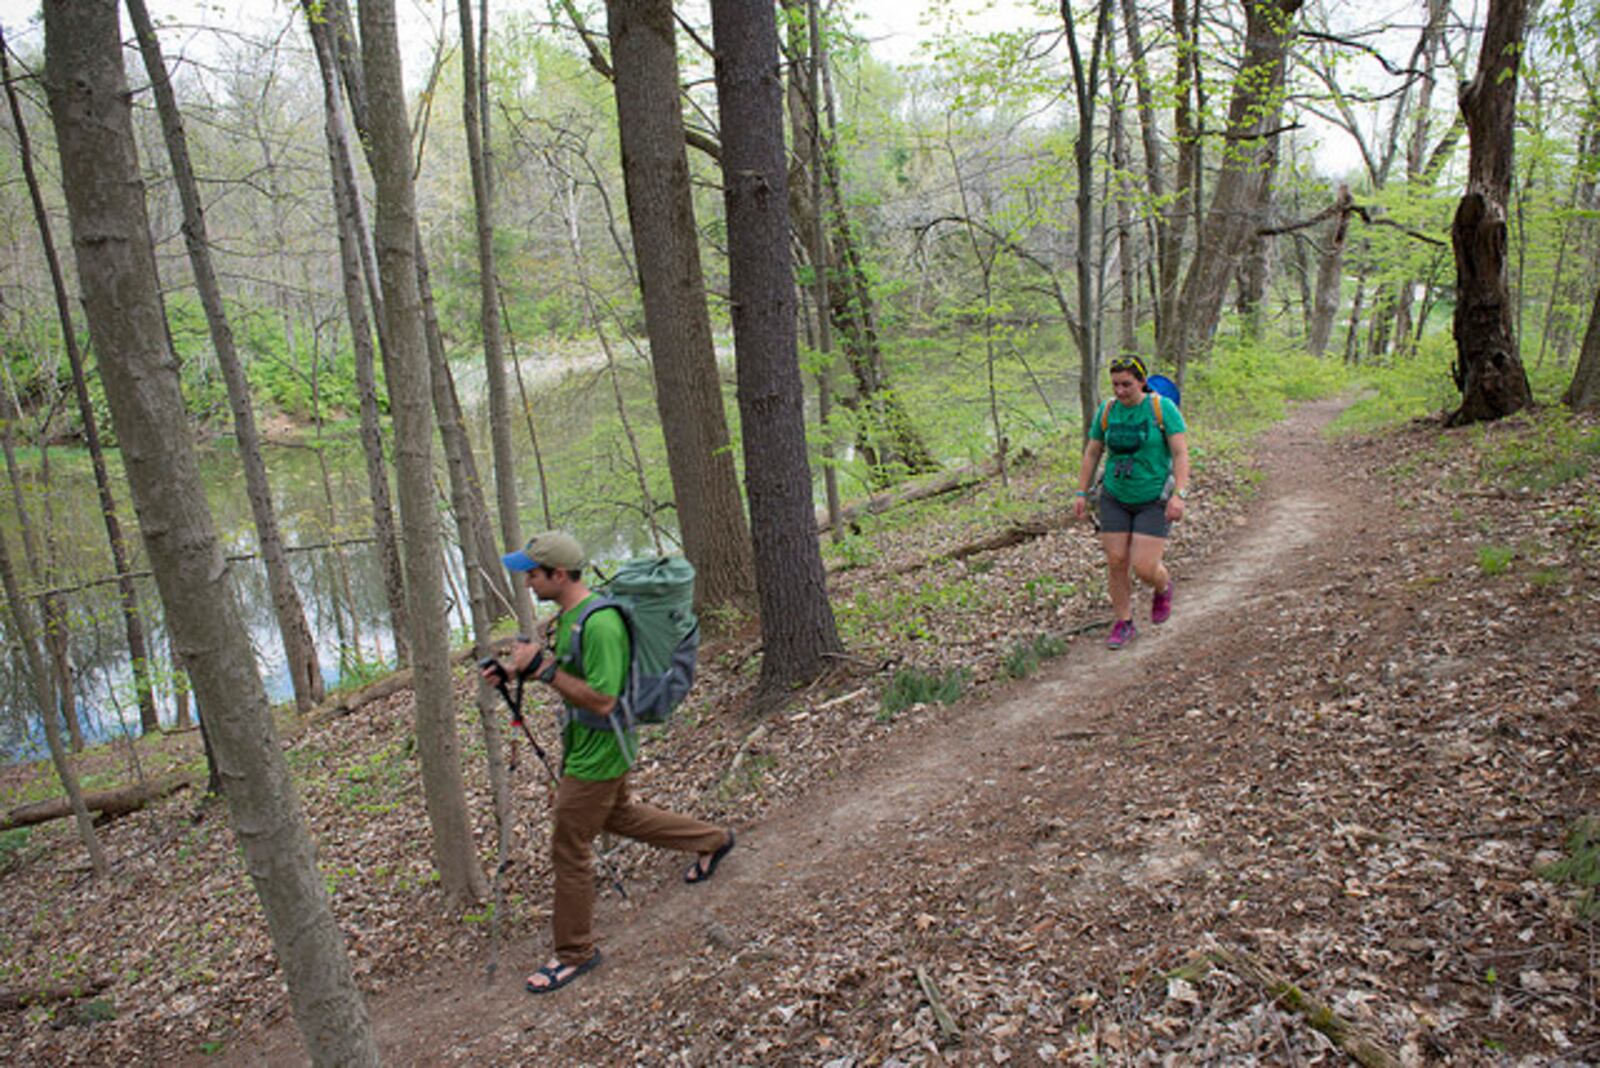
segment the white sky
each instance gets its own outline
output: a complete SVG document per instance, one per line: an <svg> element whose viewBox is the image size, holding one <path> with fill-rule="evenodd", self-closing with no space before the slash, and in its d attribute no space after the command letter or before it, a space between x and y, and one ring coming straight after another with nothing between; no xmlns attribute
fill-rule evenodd
<svg viewBox="0 0 1600 1068"><path fill-rule="evenodd" d="M1019 0L854 0L854 24L879 57L900 64L916 62L920 44L934 37L938 24L947 21L979 31L1025 25L1040 17L1023 14L1034 4ZM163 33L163 42L169 58L190 49L205 50L203 26L227 29L282 28L298 8L297 0L274 0L270 3L246 0L146 0L158 27L179 21L195 32L187 35ZM402 41L408 52L404 59L409 77L423 68L429 55L429 45L442 19L447 22L447 34L455 35L454 0L395 0L402 23ZM0 19L9 45L15 50L37 53L41 42L40 0L0 0ZM1341 174L1359 164L1359 153L1348 136L1330 129L1321 129L1322 147L1315 152L1320 170ZM532 8L544 10L540 0L490 0L491 13ZM1390 0L1404 5L1408 0Z"/></svg>

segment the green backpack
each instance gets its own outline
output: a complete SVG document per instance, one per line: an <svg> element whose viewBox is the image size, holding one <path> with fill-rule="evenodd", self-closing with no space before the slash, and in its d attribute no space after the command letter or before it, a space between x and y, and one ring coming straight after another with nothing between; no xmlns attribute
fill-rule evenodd
<svg viewBox="0 0 1600 1068"><path fill-rule="evenodd" d="M620 737L638 724L664 723L692 686L696 670L699 634L693 607L695 569L681 555L628 561L596 589L600 595L590 601L576 621L568 655L573 662L582 665L582 634L589 617L598 611L610 609L620 612L630 639L630 666L617 709L607 718L579 709L569 710L577 721L592 728L615 730Z"/></svg>

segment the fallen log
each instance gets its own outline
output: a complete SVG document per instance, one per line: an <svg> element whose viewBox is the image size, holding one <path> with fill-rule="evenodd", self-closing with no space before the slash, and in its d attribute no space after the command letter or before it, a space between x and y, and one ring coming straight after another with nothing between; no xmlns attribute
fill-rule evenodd
<svg viewBox="0 0 1600 1068"><path fill-rule="evenodd" d="M1028 542L1067 525L1072 519L1071 511L1058 511L1041 517L1013 524L977 540L901 565L895 569L897 574L904 574L938 563L950 562Z"/></svg>
<svg viewBox="0 0 1600 1068"><path fill-rule="evenodd" d="M151 803L193 785L187 773L178 772L140 783L108 790L91 792L84 796L85 807L100 819L114 819L142 809ZM0 831L41 824L72 815L69 799L62 797L26 804L10 809L0 823Z"/></svg>
<svg viewBox="0 0 1600 1068"><path fill-rule="evenodd" d="M996 473L998 467L993 460L982 464L967 466L937 479L901 487L896 490L873 495L864 501L841 509L840 516L841 522L848 524L865 515L875 515L903 505L956 492L985 481ZM826 509L819 509L816 518L818 534L825 533L833 528Z"/></svg>
<svg viewBox="0 0 1600 1068"><path fill-rule="evenodd" d="M17 1011L32 1005L50 1004L61 1001L80 1000L94 996L110 985L111 981L107 976L82 981L76 984L34 988L0 988L0 1012Z"/></svg>

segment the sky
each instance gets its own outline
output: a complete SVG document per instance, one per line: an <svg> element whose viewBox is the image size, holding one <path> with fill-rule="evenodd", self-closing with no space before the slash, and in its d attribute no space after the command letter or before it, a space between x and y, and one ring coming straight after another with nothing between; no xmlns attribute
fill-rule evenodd
<svg viewBox="0 0 1600 1068"><path fill-rule="evenodd" d="M854 0L856 30L870 42L875 55L901 65L918 61L920 45L935 35L934 12L945 10L956 25L986 30L1024 25L1031 20L1022 13L1031 5L1025 0L953 0L942 4L919 0ZM188 27L208 26L239 27L241 8L263 13L252 21L268 26L283 26L299 4L293 0L246 3L242 0L146 0L158 27L179 19ZM430 54L429 45L441 20L441 0L395 0L402 23L403 61L409 76L425 67ZM41 0L0 0L0 23L13 50L37 52L42 38L42 26L37 18ZM1319 170L1342 175L1359 163L1359 153L1348 137L1324 127L1316 131L1323 145L1314 153ZM205 34L196 32L184 37L165 32L162 41L169 58L187 49L204 49ZM544 0L490 0L490 12L532 8L544 10ZM455 33L454 0L449 0L448 33ZM1404 6L1408 0L1387 0Z"/></svg>

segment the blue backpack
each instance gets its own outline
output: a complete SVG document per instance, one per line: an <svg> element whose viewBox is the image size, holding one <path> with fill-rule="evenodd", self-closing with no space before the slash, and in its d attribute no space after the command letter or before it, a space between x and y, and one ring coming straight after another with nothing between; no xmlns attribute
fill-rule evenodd
<svg viewBox="0 0 1600 1068"><path fill-rule="evenodd" d="M637 725L664 723L694 684L700 631L693 609L695 570L682 556L630 560L598 588L599 595L588 602L575 624L568 652L569 662L582 665L582 634L589 618L598 611L615 610L621 616L630 638L629 674L611 716L600 716L583 709L568 707L567 714L586 727L613 731L631 764L636 749L626 740Z"/></svg>

